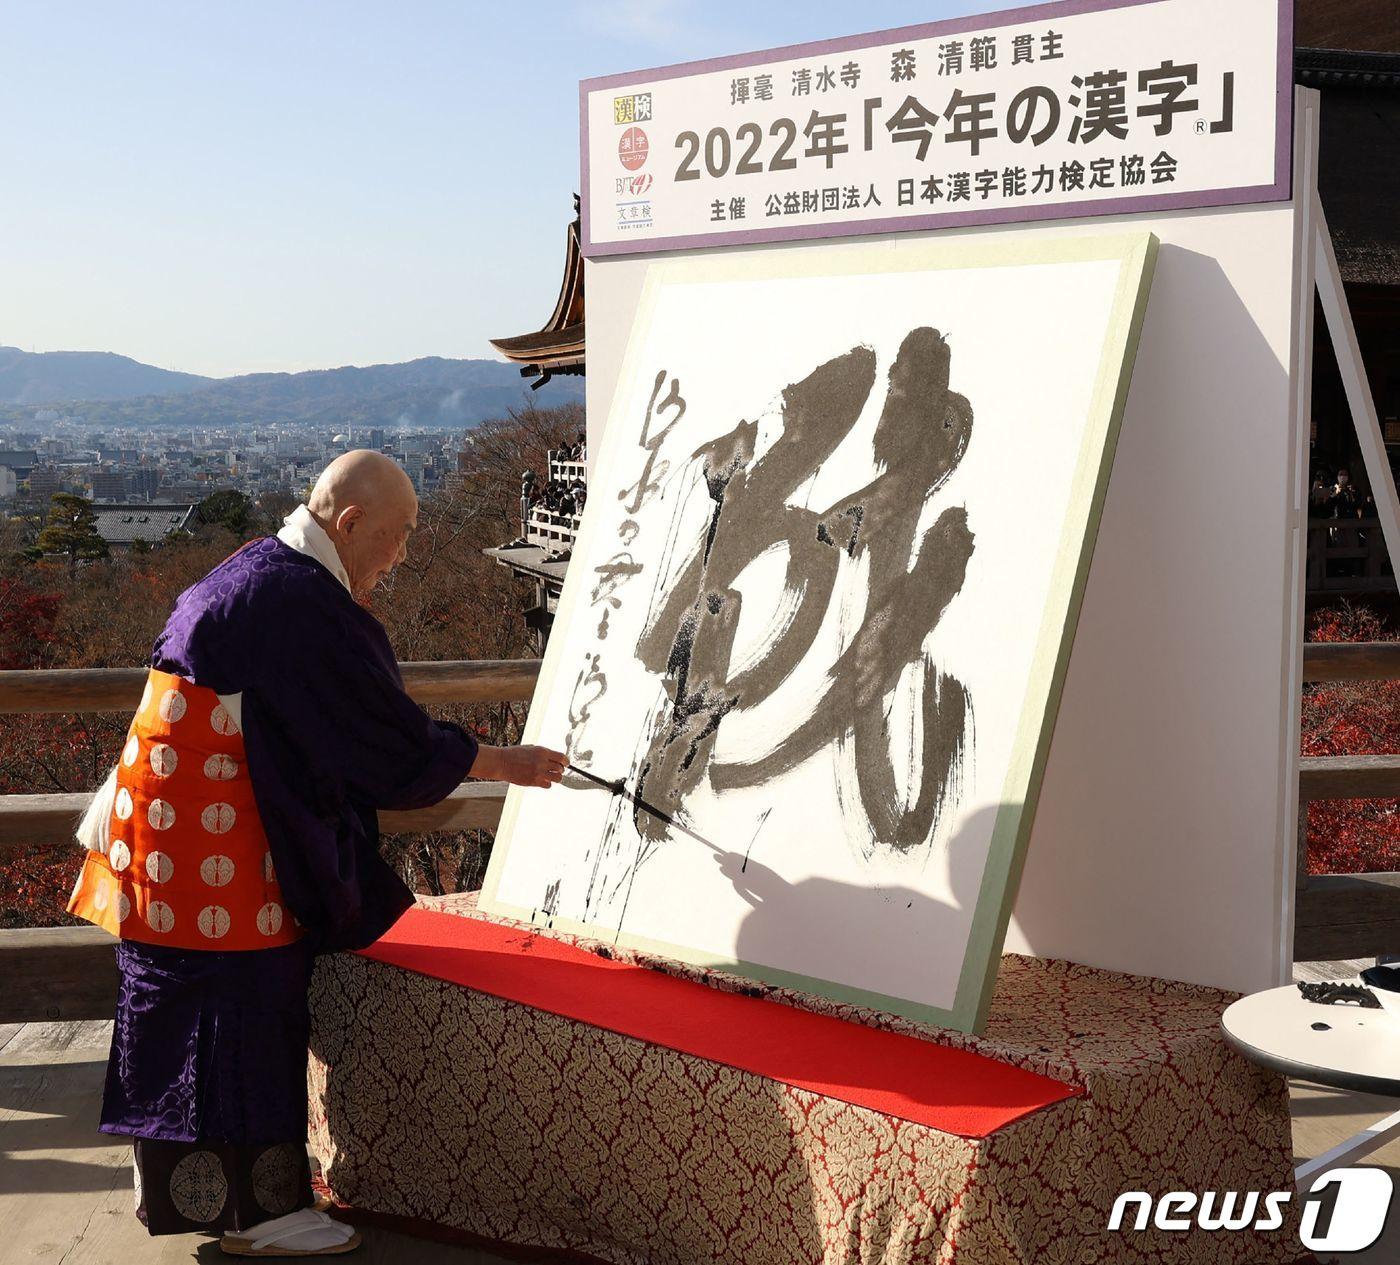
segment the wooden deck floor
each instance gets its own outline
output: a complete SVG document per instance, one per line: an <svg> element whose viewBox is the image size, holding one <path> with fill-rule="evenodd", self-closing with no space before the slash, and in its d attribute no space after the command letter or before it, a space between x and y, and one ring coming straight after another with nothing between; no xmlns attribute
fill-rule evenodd
<svg viewBox="0 0 1400 1265"><path fill-rule="evenodd" d="M0 1265L162 1265L190 1261L227 1261L212 1236L194 1235L150 1238L134 1216L129 1145L95 1131L111 1026L110 1022L0 1024ZM1299 1162L1314 1157L1396 1107L1392 1100L1296 1084L1292 1086L1295 1150ZM380 1265L494 1265L506 1258L475 1250L430 1243L370 1227L362 1249L345 1259ZM1400 1212L1393 1208L1385 1239L1366 1252L1346 1256L1349 1265L1391 1265L1400 1258ZM1387 1168L1400 1190L1400 1139L1362 1162ZM1339 977L1323 967L1298 970L1301 977Z"/></svg>

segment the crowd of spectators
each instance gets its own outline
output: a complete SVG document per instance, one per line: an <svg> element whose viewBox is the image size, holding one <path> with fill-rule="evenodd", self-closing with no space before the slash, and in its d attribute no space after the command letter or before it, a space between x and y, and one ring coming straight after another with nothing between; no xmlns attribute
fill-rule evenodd
<svg viewBox="0 0 1400 1265"><path fill-rule="evenodd" d="M527 470L521 477L521 501L524 501L526 515L531 509L542 508L561 518L572 518L576 514L584 513L584 502L588 500L588 488L582 479L567 480L561 479L552 479L541 485L531 470Z"/></svg>
<svg viewBox="0 0 1400 1265"><path fill-rule="evenodd" d="M579 477L569 481L558 479L551 479L541 484L531 470L522 474L521 498L526 515L535 508L542 508L555 517L569 518L582 513L586 500L587 491L585 482Z"/></svg>
<svg viewBox="0 0 1400 1265"><path fill-rule="evenodd" d="M521 496L524 515L528 518L532 510L539 508L548 512L554 521L562 520L562 525L571 525L570 520L583 511L587 495L586 483L580 476L572 479L552 478L541 482L532 470L522 472ZM554 462L582 462L586 460L586 436L581 432L575 444L554 451L551 455Z"/></svg>

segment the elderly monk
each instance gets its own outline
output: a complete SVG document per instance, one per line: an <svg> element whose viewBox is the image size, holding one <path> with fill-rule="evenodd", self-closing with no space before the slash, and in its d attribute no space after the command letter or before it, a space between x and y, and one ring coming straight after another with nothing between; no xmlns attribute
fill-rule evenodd
<svg viewBox="0 0 1400 1265"><path fill-rule="evenodd" d="M99 1128L134 1138L137 1214L152 1234L222 1230L224 1251L240 1255L313 1255L349 1251L359 1236L314 1207L306 1151L307 984L315 953L371 944L413 903L411 893L377 852L377 810L420 808L440 801L468 775L542 788L560 781L566 758L544 747L486 747L456 725L431 720L406 693L385 630L358 601L402 560L418 514L413 486L397 464L375 452L354 450L334 460L277 535L248 543L181 595L153 651L148 683L117 765L78 830L89 850L68 909L118 935L119 997Z"/></svg>

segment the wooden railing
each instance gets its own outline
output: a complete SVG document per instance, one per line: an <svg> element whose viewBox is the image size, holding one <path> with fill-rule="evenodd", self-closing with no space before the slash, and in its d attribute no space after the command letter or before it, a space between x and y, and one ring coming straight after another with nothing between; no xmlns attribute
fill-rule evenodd
<svg viewBox="0 0 1400 1265"><path fill-rule="evenodd" d="M1400 951L1400 873L1322 876L1306 874L1306 807L1309 800L1400 797L1400 756L1303 758L1300 775L1299 863L1294 957L1298 960L1353 958ZM111 1015L116 984L110 937L97 928L62 928L0 931L0 1023L46 1018L99 1018ZM143 669L99 669L74 671L0 672L0 713L134 711L146 676ZM413 663L401 665L408 691L421 703L518 701L530 698L539 668L537 661ZM24 845L69 840L89 795L0 795L0 852ZM380 815L384 833L496 827L504 800L504 784L468 782L432 809ZM1400 643L1308 645L1304 652L1304 679L1310 682L1400 679Z"/></svg>
<svg viewBox="0 0 1400 1265"><path fill-rule="evenodd" d="M559 458L551 451L549 463L549 478L571 483L575 480L587 481L587 465L585 461L569 458Z"/></svg>
<svg viewBox="0 0 1400 1265"><path fill-rule="evenodd" d="M144 669L0 671L0 713L45 713L135 711L147 676ZM540 668L537 660L510 661L446 661L401 664L401 672L408 692L422 705L529 700ZM89 793L0 796L0 851L31 844L68 840L91 797ZM506 793L504 783L467 782L432 808L381 814L381 831L395 833L495 828Z"/></svg>
<svg viewBox="0 0 1400 1265"><path fill-rule="evenodd" d="M522 494L521 508L522 518L522 536L528 544L556 553L571 550L578 533L580 513L566 515L549 510L541 503L532 503ZM587 462L561 455L572 449L549 450L548 457L548 479L572 485L576 481L587 482Z"/></svg>
<svg viewBox="0 0 1400 1265"><path fill-rule="evenodd" d="M93 926L0 931L0 1023L110 1017L115 1005L116 977L111 935ZM0 671L0 713L133 712L138 704L146 677L146 669L88 669L84 670ZM403 663L400 670L409 693L422 704L522 701L530 699L540 666L537 660ZM91 797L88 793L0 796L0 853L22 846L69 840ZM442 802L427 809L380 814L380 828L385 834L496 828L507 789L503 783L466 782Z"/></svg>
<svg viewBox="0 0 1400 1265"><path fill-rule="evenodd" d="M1375 517L1361 518L1309 518L1308 524L1306 589L1309 594L1333 594L1389 591L1397 582L1390 567L1388 551L1379 519Z"/></svg>
<svg viewBox="0 0 1400 1265"><path fill-rule="evenodd" d="M556 552L571 550L577 537L581 516L577 514L567 515L549 510L538 504L530 507L524 522L524 535L528 544Z"/></svg>
<svg viewBox="0 0 1400 1265"><path fill-rule="evenodd" d="M22 671L0 671L0 713L46 713L135 711L148 673L142 668ZM538 660L407 662L399 665L407 691L421 704L470 703L529 700L540 668Z"/></svg>

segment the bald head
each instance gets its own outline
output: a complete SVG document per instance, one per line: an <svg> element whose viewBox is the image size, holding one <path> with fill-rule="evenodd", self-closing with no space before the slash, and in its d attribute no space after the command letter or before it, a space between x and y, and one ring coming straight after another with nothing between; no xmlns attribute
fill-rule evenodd
<svg viewBox="0 0 1400 1265"><path fill-rule="evenodd" d="M324 514L332 518L341 510L351 505L368 506L381 505L392 499L414 498L414 489L409 477L395 461L381 453L370 450L351 450L332 461L325 469L313 487L307 506L318 519Z"/></svg>
<svg viewBox="0 0 1400 1265"><path fill-rule="evenodd" d="M363 596L406 556L406 542L417 521L417 498L410 478L394 460L372 450L351 450L328 464L313 488L306 507L334 543L357 596Z"/></svg>

